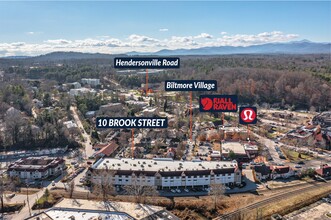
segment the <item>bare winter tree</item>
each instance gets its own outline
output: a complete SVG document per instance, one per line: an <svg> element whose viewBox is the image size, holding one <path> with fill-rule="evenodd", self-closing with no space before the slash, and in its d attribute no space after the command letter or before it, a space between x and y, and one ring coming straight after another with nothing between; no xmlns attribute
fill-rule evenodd
<svg viewBox="0 0 331 220"><path fill-rule="evenodd" d="M6 135L11 144L15 144L19 141L20 133L20 129L24 122L20 112L19 110L12 108L10 108L7 112L4 119L6 127Z"/></svg>
<svg viewBox="0 0 331 220"><path fill-rule="evenodd" d="M75 184L74 180L73 180L69 182L68 187L69 197L72 198L74 190L75 190Z"/></svg>
<svg viewBox="0 0 331 220"><path fill-rule="evenodd" d="M3 175L3 173L1 173L0 178L0 195L1 211L1 215L3 218L4 209L4 205L5 193L6 191L10 191L15 190L16 185L17 181L8 177Z"/></svg>
<svg viewBox="0 0 331 220"><path fill-rule="evenodd" d="M225 186L222 184L220 184L214 183L210 185L210 190L209 195L213 197L214 210L215 209L216 209L218 201L219 198L224 195L225 190Z"/></svg>
<svg viewBox="0 0 331 220"><path fill-rule="evenodd" d="M98 175L99 177L99 181L96 181L91 184L93 184L93 188L92 189L94 194L95 194L102 197L103 201L105 202L108 200L109 196L113 196L116 195L116 191L114 185L113 177L115 176L115 171L105 170L101 170L103 171L99 171Z"/></svg>
<svg viewBox="0 0 331 220"><path fill-rule="evenodd" d="M156 189L156 187L147 185L145 185L139 181L138 180L139 177L134 177L132 180L132 184L130 185L124 186L124 190L126 191L128 195L130 195L134 196L135 202L138 203L144 203L146 199L146 197L154 197L158 195L158 193Z"/></svg>

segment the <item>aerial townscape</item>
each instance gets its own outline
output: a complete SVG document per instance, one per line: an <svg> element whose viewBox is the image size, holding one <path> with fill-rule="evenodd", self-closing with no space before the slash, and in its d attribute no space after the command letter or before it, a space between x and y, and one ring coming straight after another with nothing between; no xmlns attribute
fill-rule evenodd
<svg viewBox="0 0 331 220"><path fill-rule="evenodd" d="M256 34L229 34L223 31L220 38L206 33L185 37L172 36L165 38L132 34L127 38L113 38L101 36L84 40L64 40L76 36L75 30L81 35L87 35L78 24L84 16L84 12L72 10L76 7L90 12L101 20L103 10L111 5L118 9L118 17L123 6L121 2L84 3L80 6L70 2L67 9L62 8L65 3L49 3L31 2L30 7L20 2L14 3L4 2L0 4L0 20L6 16L9 25L13 22L37 24L46 31L25 32L25 37L35 37L32 41L20 42L13 31L5 30L6 35L0 39L0 219L13 220L180 220L199 220L212 219L235 220L265 219L280 220L314 219L331 220L331 42L330 33L314 41L302 40L305 36L315 39L313 35L299 31L299 21L291 28L303 36L275 31ZM202 7L206 23L216 19L216 9L225 11L226 2L204 3L174 2L170 3L140 2L145 7L152 7L163 15L163 7L179 12L170 5L186 10L183 4L193 9L186 15L195 20L193 11ZM22 16L17 21L9 14L14 8L23 12L26 8L53 8L48 21L60 33L51 33L60 40L42 40L49 27L32 16L25 21ZM331 2L315 3L321 11L321 18L316 17L314 22L322 21L330 25L330 11L325 11ZM294 5L306 10L313 10L308 3L283 3L278 6ZM122 23L132 20L141 6L137 6ZM70 20L58 18L56 12L61 9ZM274 3L261 3L261 7L270 8ZM162 27L158 32L164 34L171 31ZM253 3L246 2L248 8L256 10ZM204 27L197 21L194 30ZM96 32L100 27L91 25ZM65 28L75 24L73 30ZM0 29L7 25L0 22ZM7 36L13 36L15 44ZM290 8L286 13L295 13Z"/></svg>

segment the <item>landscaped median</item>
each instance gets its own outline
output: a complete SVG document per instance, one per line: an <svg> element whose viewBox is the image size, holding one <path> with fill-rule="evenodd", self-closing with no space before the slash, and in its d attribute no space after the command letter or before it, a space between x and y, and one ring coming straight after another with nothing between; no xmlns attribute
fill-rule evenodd
<svg viewBox="0 0 331 220"><path fill-rule="evenodd" d="M22 203L16 203L14 204L4 204L4 209L3 211L0 206L0 209L0 213L15 213L17 211L19 212L24 206L26 204Z"/></svg>

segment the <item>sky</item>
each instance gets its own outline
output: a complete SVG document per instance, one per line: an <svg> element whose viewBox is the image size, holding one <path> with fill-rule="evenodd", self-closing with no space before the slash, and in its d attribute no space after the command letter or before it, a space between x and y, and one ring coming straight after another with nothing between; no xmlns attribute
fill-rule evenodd
<svg viewBox="0 0 331 220"><path fill-rule="evenodd" d="M0 56L29 55L37 55L57 51L74 51L96 53L96 52L113 54L133 51L146 52L153 52L163 49L196 48L208 46L245 46L276 42L286 42L306 39L316 42L331 42L331 2L306 2L249 2L245 1L227 2L197 2L179 1L163 2L159 1L103 2L42 2L16 1L0 2Z"/></svg>

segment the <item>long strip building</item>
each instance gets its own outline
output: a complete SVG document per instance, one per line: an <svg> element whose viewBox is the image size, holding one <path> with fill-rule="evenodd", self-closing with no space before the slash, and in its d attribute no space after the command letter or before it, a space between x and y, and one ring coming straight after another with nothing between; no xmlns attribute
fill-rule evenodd
<svg viewBox="0 0 331 220"><path fill-rule="evenodd" d="M91 166L87 172L87 179L94 183L98 183L105 182L112 183L117 186L130 185L136 184L143 185L156 186L158 189L184 187L207 186L213 183L232 184L241 183L241 172L238 168L236 161L203 161L199 160L187 161L177 161L167 158L155 158L151 160L145 159L127 159L101 158Z"/></svg>

